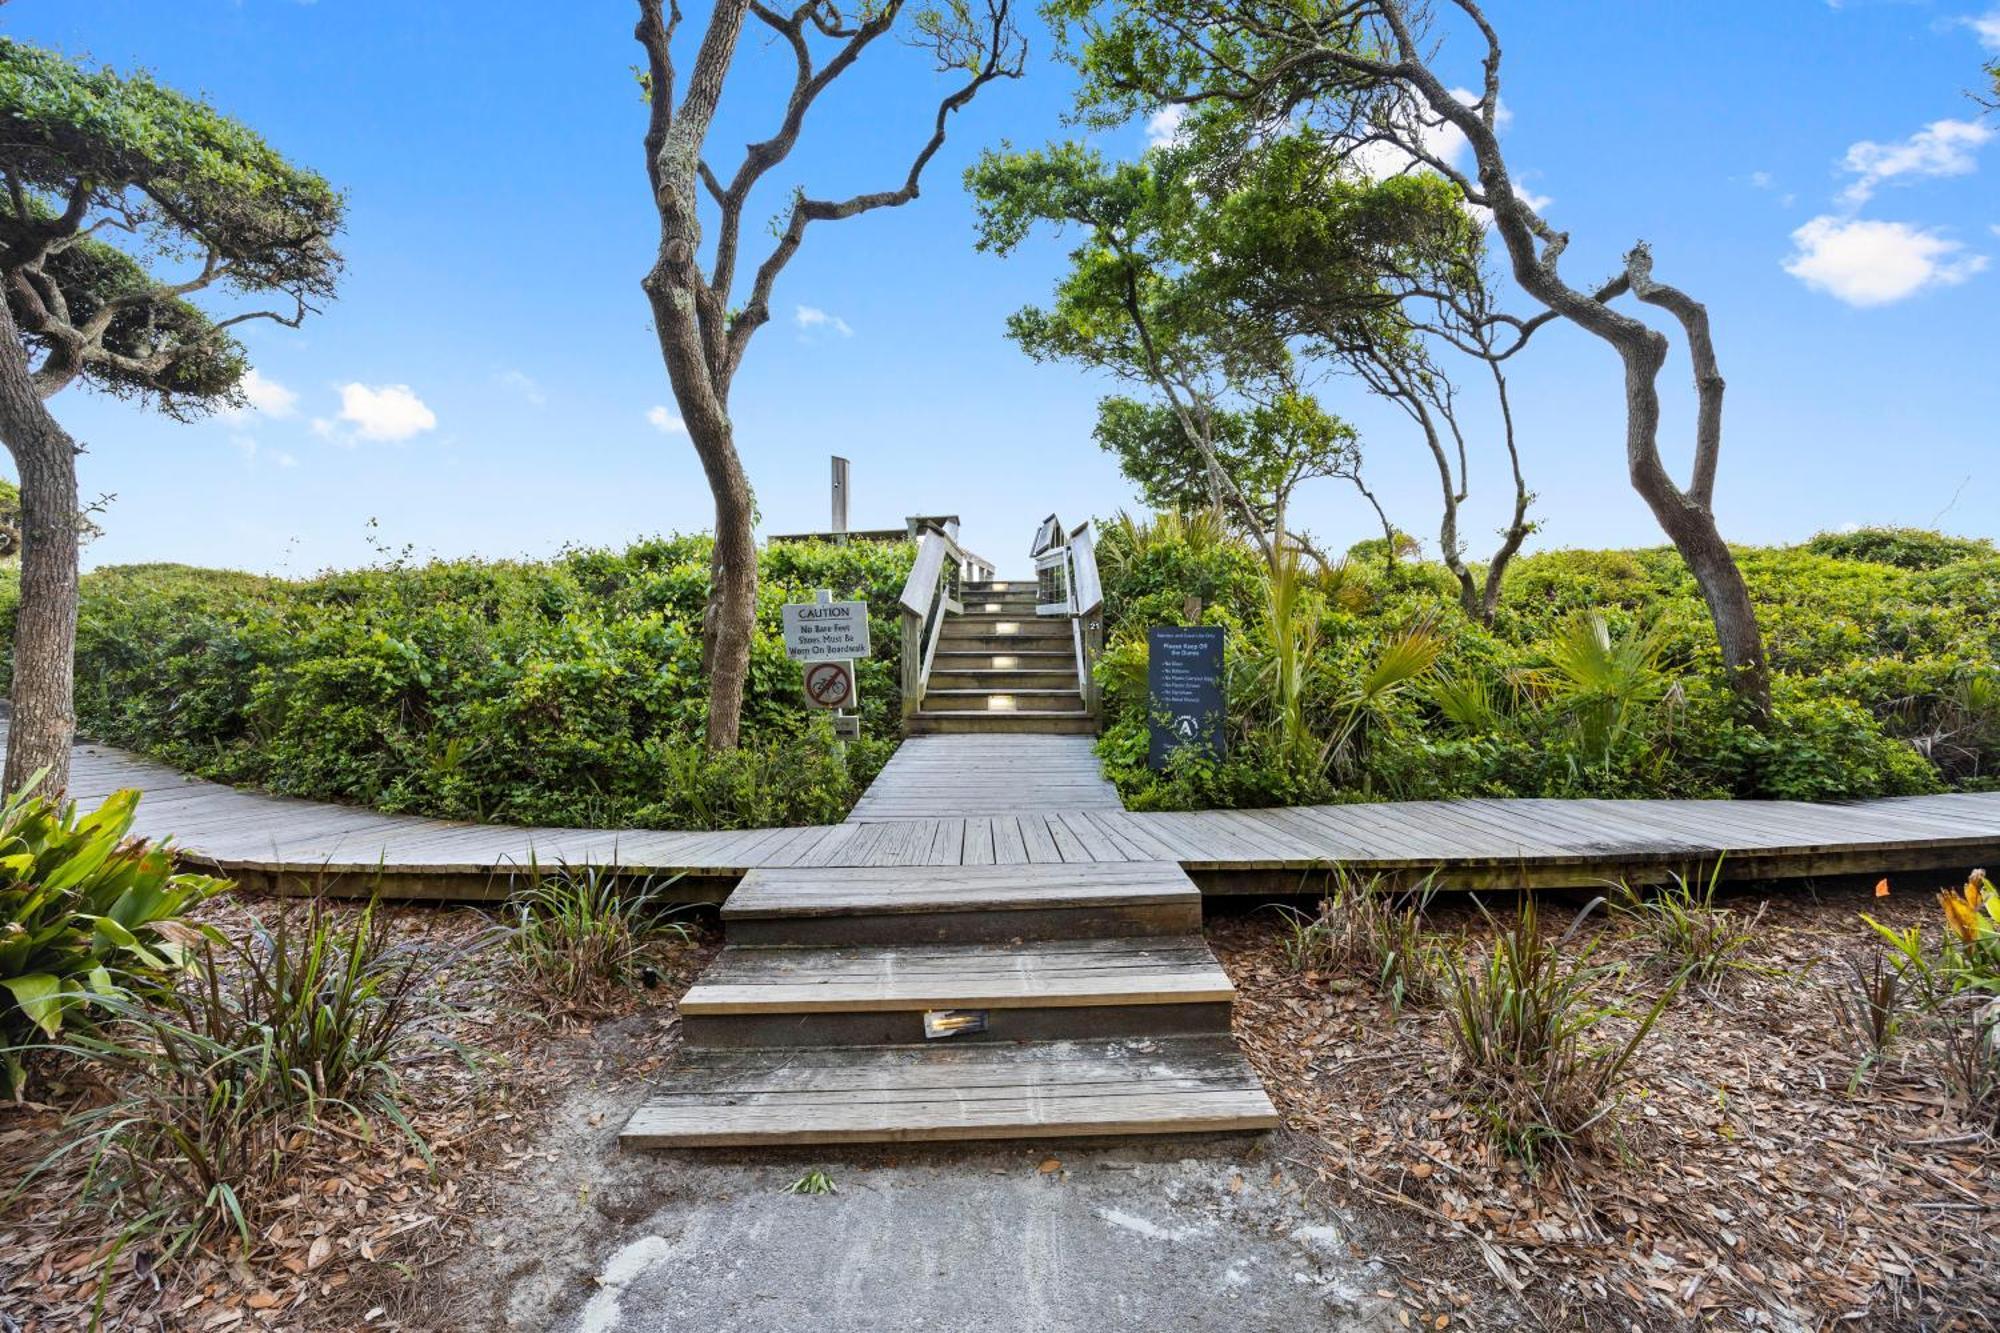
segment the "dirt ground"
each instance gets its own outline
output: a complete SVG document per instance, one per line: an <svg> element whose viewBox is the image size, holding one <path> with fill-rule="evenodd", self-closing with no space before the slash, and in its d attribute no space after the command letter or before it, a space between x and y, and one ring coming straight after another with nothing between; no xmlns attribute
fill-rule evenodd
<svg viewBox="0 0 2000 1333"><path fill-rule="evenodd" d="M1436 1009L1390 1010L1364 978L1298 973L1285 964L1282 921L1270 910L1218 916L1208 933L1239 989L1237 1033L1287 1119L1284 1131L1255 1140L736 1154L622 1153L615 1134L654 1078L669 1074L679 1032L673 1002L715 946L711 935L675 949L657 989L630 991L599 1016L540 1014L489 960L457 979L455 1037L483 1053L479 1062L435 1059L406 1072L413 1119L433 1147L435 1169L388 1139L330 1133L259 1218L258 1245L164 1266L129 1248L112 1262L105 1327L141 1329L783 1329L787 1328L1204 1329L1976 1329L2000 1326L2000 1147L1958 1119L1933 1052L1913 1040L1849 1091L1856 1060L1826 998L1839 958L1869 945L1862 909L1898 925L1935 916L1934 884L1900 882L1886 900L1864 889L1774 894L1740 975L1715 996L1682 995L1665 1012L1613 1131L1562 1169L1529 1174L1504 1159L1457 1088ZM56 1176L0 1209L0 1333L84 1327L110 1247L103 1217L73 1207L73 1182ZM65 1103L91 1094L78 1080L39 1102L0 1110L0 1192L40 1153ZM1630 965L1610 988L1639 1003L1661 984L1627 926L1603 923L1604 958ZM447 945L491 924L473 911L402 908L397 929ZM1432 928L1479 941L1486 923L1456 901L1433 912ZM801 1196L786 1189L809 1170L827 1171L837 1193Z"/></svg>

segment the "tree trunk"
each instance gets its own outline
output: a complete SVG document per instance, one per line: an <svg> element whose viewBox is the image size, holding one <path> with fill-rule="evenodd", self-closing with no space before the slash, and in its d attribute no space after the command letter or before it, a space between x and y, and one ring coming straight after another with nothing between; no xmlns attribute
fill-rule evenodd
<svg viewBox="0 0 2000 1333"><path fill-rule="evenodd" d="M758 574L750 488L732 442L724 441L720 451L722 467L709 473L715 500L715 540L709 613L705 627L704 655L709 670L709 708L706 737L710 749L734 748L738 743L743 699L748 678L756 615ZM702 449L705 467L712 451Z"/></svg>
<svg viewBox="0 0 2000 1333"><path fill-rule="evenodd" d="M1641 477L1639 469L1634 469L1633 483L1688 566L1709 610L1732 689L1759 726L1770 720L1769 671L1759 622L1743 575L1709 510L1688 500L1675 486L1660 487L1651 476Z"/></svg>
<svg viewBox="0 0 2000 1333"><path fill-rule="evenodd" d="M74 442L48 411L29 377L25 354L5 302L0 300L0 438L12 453L19 475L22 535L20 590L12 652L11 716L3 782L5 792L12 795L39 772L38 794L59 798L67 789L74 729L74 655L78 592L78 506Z"/></svg>

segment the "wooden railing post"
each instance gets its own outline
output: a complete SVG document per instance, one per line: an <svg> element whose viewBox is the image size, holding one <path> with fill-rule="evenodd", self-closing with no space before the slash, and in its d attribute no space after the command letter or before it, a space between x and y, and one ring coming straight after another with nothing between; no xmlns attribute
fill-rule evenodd
<svg viewBox="0 0 2000 1333"><path fill-rule="evenodd" d="M901 653L900 668L902 716L907 720L920 710L923 685L922 670L924 661L923 632L923 617L913 613L906 607L901 611Z"/></svg>

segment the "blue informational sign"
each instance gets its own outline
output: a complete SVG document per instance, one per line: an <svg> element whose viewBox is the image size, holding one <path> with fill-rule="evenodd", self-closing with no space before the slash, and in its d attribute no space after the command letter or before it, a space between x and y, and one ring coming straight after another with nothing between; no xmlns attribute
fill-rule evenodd
<svg viewBox="0 0 2000 1333"><path fill-rule="evenodd" d="M1149 630L1148 692L1151 727L1148 765L1157 770L1163 768L1173 752L1195 745L1219 762L1225 755L1226 702L1223 688L1224 630L1220 627L1154 627Z"/></svg>

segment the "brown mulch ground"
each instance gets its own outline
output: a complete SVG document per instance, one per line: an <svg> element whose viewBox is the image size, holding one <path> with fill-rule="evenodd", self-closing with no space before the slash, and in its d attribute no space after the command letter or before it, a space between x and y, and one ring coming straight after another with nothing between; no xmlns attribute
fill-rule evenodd
<svg viewBox="0 0 2000 1333"><path fill-rule="evenodd" d="M1966 1124L1949 1096L1932 1042L1913 1038L1849 1095L1858 1054L1843 1035L1827 992L1842 958L1873 947L1861 910L1895 925L1938 926L1932 884L1910 875L1885 899L1864 889L1773 897L1746 960L1764 970L1739 973L1717 998L1684 993L1669 1007L1636 1062L1637 1080L1612 1132L1569 1162L1532 1175L1496 1153L1480 1116L1456 1091L1444 1015L1433 1008L1393 1016L1365 979L1300 975L1286 965L1281 920L1268 911L1211 924L1210 939L1239 989L1235 1031L1336 1203L1367 1219L1371 1242L1404 1271L1413 1325L1579 1329L1978 1329L2000 1327L2000 1144ZM1598 960L1632 965L1608 990L1646 1010L1664 980L1626 924L1595 919L1577 936L1602 935ZM1483 941L1491 927L1465 903L1440 903L1431 924ZM1544 907L1544 927L1562 928L1577 905ZM1729 904L1748 915L1760 900L1737 896Z"/></svg>
<svg viewBox="0 0 2000 1333"><path fill-rule="evenodd" d="M189 1261L164 1265L143 1241L115 1250L116 1227L100 1212L76 1206L80 1168L58 1168L7 1198L51 1145L64 1112L100 1093L76 1073L47 1066L33 1102L0 1106L0 1333L38 1333L87 1327L102 1288L105 1328L161 1330L405 1328L427 1274L472 1239L482 1191L533 1160L536 1119L578 1067L602 1058L592 1039L598 1026L639 1016L664 1061L678 1039L674 1003L714 949L711 937L660 951L658 989L610 993L588 1011L557 1015L527 991L495 949L459 958L441 978L447 1007L438 1033L467 1054L439 1048L403 1070L407 1116L429 1147L430 1163L391 1125L328 1122L303 1148L298 1170L267 1196L254 1221L255 1244L246 1252L239 1242ZM398 938L451 955L493 929L493 917L477 910L385 906ZM242 929L252 911L268 918L282 903L224 896L204 906L200 915L226 929Z"/></svg>
<svg viewBox="0 0 2000 1333"><path fill-rule="evenodd" d="M1936 929L1930 883L1900 876L1888 900L1862 890L1773 896L1744 971L1718 998L1680 997L1638 1059L1638 1079L1613 1132L1569 1163L1531 1176L1495 1153L1479 1115L1457 1095L1440 1013L1419 1008L1392 1016L1364 978L1296 975L1285 964L1280 920L1269 911L1211 923L1210 938L1238 986L1237 1033L1289 1122L1287 1136L1370 1249L1402 1273L1409 1326L1574 1329L1981 1329L2000 1325L2000 1146L1961 1122L1928 1041L1913 1040L1849 1095L1856 1060L1824 991L1842 957L1873 946L1858 911ZM141 1329L433 1328L446 1263L507 1217L491 1200L502 1182L533 1175L542 1119L560 1089L613 1057L616 1078L639 1077L672 1054L678 1032L673 1003L714 947L708 937L670 953L661 987L613 997L602 1012L551 1021L492 955L456 966L446 983L453 1013L444 1034L479 1053L473 1066L441 1052L405 1072L413 1122L433 1148L434 1169L378 1126L372 1139L335 1126L313 1140L303 1166L258 1216L257 1245L158 1268L141 1245L113 1262L105 1327ZM49 1176L0 1209L0 1333L85 1327L110 1247L102 1215L75 1207L75 1175ZM92 1091L51 1082L41 1103L0 1108L0 1199L44 1150L63 1109ZM469 909L393 908L399 934L448 952L490 928L492 917ZM1661 982L1626 925L1596 922L1601 959L1632 964L1611 991L1645 1007ZM1453 900L1433 911L1433 927L1481 938L1488 929L1471 907ZM207 909L225 927L276 905L229 899ZM1549 902L1544 923L1559 928L1579 903ZM1731 900L1746 915L1758 898Z"/></svg>

